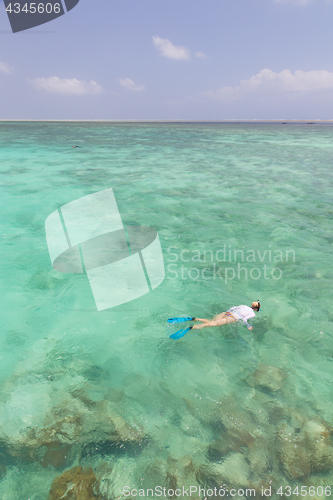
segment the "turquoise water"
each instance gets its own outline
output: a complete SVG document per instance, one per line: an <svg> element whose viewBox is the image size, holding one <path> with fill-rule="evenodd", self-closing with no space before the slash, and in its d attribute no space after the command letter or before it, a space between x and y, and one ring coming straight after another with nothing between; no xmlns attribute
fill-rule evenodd
<svg viewBox="0 0 333 500"><path fill-rule="evenodd" d="M139 488L198 486L209 489L225 483L229 489L271 487L276 498L279 485L327 486L333 484L333 449L331 440L333 380L332 246L333 240L333 127L321 125L237 124L0 123L1 238L0 435L0 499L47 500L53 480L74 466L92 467L98 482L93 498L113 499L127 497L124 487ZM158 289L133 301L98 313L86 275L60 274L51 267L43 224L50 213L74 199L112 187L124 225L153 226L159 233L167 276ZM168 338L178 327L167 325L167 317L187 315L209 318L235 305L248 304L260 298L263 310L253 319L253 332L236 324L190 332L178 342ZM192 497L212 497L207 491Z"/></svg>

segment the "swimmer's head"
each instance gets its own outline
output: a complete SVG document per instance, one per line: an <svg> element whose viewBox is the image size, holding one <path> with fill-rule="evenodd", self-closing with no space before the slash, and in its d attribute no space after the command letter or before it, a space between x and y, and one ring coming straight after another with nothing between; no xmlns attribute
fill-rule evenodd
<svg viewBox="0 0 333 500"><path fill-rule="evenodd" d="M260 302L258 301L256 301L252 303L251 308L256 311L259 311L261 306L260 307Z"/></svg>

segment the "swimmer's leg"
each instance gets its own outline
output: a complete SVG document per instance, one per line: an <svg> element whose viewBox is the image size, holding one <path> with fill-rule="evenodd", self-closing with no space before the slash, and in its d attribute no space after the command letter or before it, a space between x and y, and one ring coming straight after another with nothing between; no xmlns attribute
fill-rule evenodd
<svg viewBox="0 0 333 500"><path fill-rule="evenodd" d="M213 318L212 320L204 322L202 325L195 325L194 324L193 329L201 329L205 327L212 327L221 326L228 323L233 323L237 321L233 316L228 315L225 313L221 313Z"/></svg>
<svg viewBox="0 0 333 500"><path fill-rule="evenodd" d="M204 322L209 322L210 320L199 318L193 318L194 321L198 321L202 322L206 323Z"/></svg>
<svg viewBox="0 0 333 500"><path fill-rule="evenodd" d="M191 328L196 329L201 329L205 327L221 326L214 321L207 321L202 324L199 325L195 325Z"/></svg>

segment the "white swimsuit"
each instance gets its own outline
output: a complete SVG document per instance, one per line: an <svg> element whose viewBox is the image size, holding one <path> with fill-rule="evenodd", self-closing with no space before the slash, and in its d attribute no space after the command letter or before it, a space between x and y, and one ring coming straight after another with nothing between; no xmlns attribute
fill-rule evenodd
<svg viewBox="0 0 333 500"><path fill-rule="evenodd" d="M239 305L241 306L236 306L229 309L228 312L230 312L237 320L242 321L244 325L245 325L249 328L250 326L247 321L249 319L255 317L255 313L254 313L253 309L245 305Z"/></svg>

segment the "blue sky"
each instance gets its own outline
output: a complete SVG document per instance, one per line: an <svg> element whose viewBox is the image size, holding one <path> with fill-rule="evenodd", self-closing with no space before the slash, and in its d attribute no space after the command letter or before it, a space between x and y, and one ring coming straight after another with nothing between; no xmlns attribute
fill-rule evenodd
<svg viewBox="0 0 333 500"><path fill-rule="evenodd" d="M181 119L185 120L254 119L333 119L333 1L324 0L81 0L74 9L54 21L13 35L2 0L0 4L0 119Z"/></svg>

